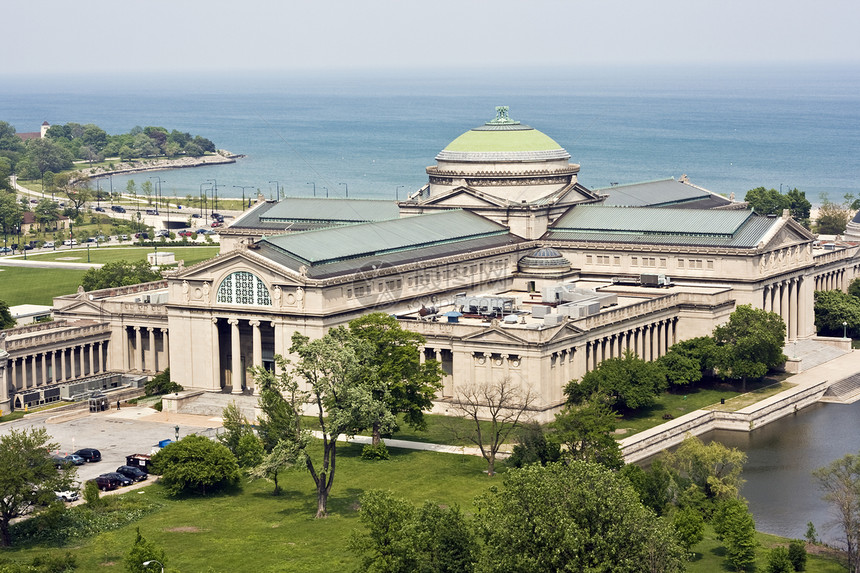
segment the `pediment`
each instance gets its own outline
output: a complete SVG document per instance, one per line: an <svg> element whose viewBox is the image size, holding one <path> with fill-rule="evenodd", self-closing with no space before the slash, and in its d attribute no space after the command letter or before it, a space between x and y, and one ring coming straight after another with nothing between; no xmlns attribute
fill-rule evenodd
<svg viewBox="0 0 860 573"><path fill-rule="evenodd" d="M87 299L76 301L66 306L56 309L60 312L64 314L70 313L90 315L91 314L99 315L103 313L103 309L97 304Z"/></svg>
<svg viewBox="0 0 860 573"><path fill-rule="evenodd" d="M458 187L443 194L432 197L421 203L421 206L432 206L456 208L496 208L505 206L505 201L491 195L477 191L468 187Z"/></svg>
<svg viewBox="0 0 860 573"><path fill-rule="evenodd" d="M169 278L176 280L192 282L199 281L210 282L214 280L219 280L228 273L238 271L248 271L268 282L284 285L298 285L307 283L303 276L290 269L261 256L246 248L239 248L175 273Z"/></svg>
<svg viewBox="0 0 860 573"><path fill-rule="evenodd" d="M484 343L491 344L512 344L519 345L528 344L527 340L515 335L513 331L504 329L500 326L491 326L486 329L463 338L463 341Z"/></svg>
<svg viewBox="0 0 860 573"><path fill-rule="evenodd" d="M566 322L557 327L556 332L552 334L546 344L552 344L570 338L577 337L583 333L584 331L569 323Z"/></svg>
<svg viewBox="0 0 860 573"><path fill-rule="evenodd" d="M767 251L780 249L785 247L808 243L814 240L814 236L806 229L792 220L787 220L785 225L766 242L763 246L763 250Z"/></svg>

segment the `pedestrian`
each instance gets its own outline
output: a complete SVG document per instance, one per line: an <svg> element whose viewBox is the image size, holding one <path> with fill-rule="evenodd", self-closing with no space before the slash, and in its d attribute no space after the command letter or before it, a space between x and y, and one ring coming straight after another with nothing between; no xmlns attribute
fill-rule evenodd
<svg viewBox="0 0 860 573"><path fill-rule="evenodd" d="M120 400L117 400L117 410L120 410Z"/></svg>

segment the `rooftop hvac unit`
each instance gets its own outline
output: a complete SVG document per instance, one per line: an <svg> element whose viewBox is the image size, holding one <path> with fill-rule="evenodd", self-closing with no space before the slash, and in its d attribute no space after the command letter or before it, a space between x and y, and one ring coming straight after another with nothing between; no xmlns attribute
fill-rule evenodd
<svg viewBox="0 0 860 573"><path fill-rule="evenodd" d="M554 326L558 325L562 323L564 318L562 315L556 314L547 314L544 318L544 326Z"/></svg>

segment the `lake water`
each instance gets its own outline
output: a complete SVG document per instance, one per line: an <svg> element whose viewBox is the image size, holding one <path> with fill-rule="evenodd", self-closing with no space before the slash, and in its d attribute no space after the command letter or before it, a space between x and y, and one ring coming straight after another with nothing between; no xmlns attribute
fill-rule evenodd
<svg viewBox="0 0 860 573"><path fill-rule="evenodd" d="M439 71L383 76L269 76L177 78L0 78L0 119L14 125L18 131L36 131L41 123L95 123L111 133L123 133L135 126L156 125L203 135L222 148L248 156L237 164L161 172L163 193L180 196L197 195L206 179L217 179L220 196L242 196L238 186L251 186L270 197L278 186L291 196L321 195L378 198L403 197L426 183L425 167L434 163L434 156L459 134L492 118L495 105L509 105L511 116L546 133L571 153L573 162L581 164L580 181L590 188L688 175L692 182L716 192L742 197L748 189L759 186L800 188L814 204L824 192L833 200L860 191L860 73L857 68L774 69L684 69L664 70L510 70L457 75ZM152 173L113 178L114 187L124 189L130 177L139 185Z"/></svg>

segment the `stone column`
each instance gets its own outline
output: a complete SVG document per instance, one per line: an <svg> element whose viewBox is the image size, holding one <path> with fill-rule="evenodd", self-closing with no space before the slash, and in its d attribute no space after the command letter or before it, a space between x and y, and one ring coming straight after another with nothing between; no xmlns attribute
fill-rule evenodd
<svg viewBox="0 0 860 573"><path fill-rule="evenodd" d="M281 339L281 335L278 327L275 321L271 321L270 323L273 329L274 349L274 353L286 356L286 351L282 350L280 346ZM277 376L278 372L278 366L276 361L274 367L274 372Z"/></svg>
<svg viewBox="0 0 860 573"><path fill-rule="evenodd" d="M41 383L43 386L48 384L47 374L47 352L43 352L41 356L41 366L42 370L41 377Z"/></svg>
<svg viewBox="0 0 860 573"><path fill-rule="evenodd" d="M218 329L218 317L212 317L211 319L213 327L212 328L212 345L213 359L212 363L213 367L213 374L216 386L216 388L221 388L221 378L222 370L221 366L220 345Z"/></svg>
<svg viewBox="0 0 860 573"><path fill-rule="evenodd" d="M147 366L150 371L154 373L158 371L158 367L156 354L155 343L155 328L151 327L148 327L149 339L149 354L151 358L150 360L147 360Z"/></svg>
<svg viewBox="0 0 860 573"><path fill-rule="evenodd" d="M11 385L16 392L18 388L17 384L18 380L18 370L17 366L18 358L11 358Z"/></svg>
<svg viewBox="0 0 860 573"><path fill-rule="evenodd" d="M240 349L239 328L238 326L239 320L235 318L230 318L227 323L231 325L231 344L232 360L231 371L232 394L242 394L241 369L241 360Z"/></svg>
<svg viewBox="0 0 860 573"><path fill-rule="evenodd" d="M493 354L484 352L483 355L485 362L486 371L485 373L487 384L493 384L492 355Z"/></svg>
<svg viewBox="0 0 860 573"><path fill-rule="evenodd" d="M788 325L788 313L789 301L788 284L785 280L781 283L780 302L780 315Z"/></svg>
<svg viewBox="0 0 860 573"><path fill-rule="evenodd" d="M573 362L571 375L571 379L575 378L580 379L586 373L587 349L587 344L573 349Z"/></svg>
<svg viewBox="0 0 860 573"><path fill-rule="evenodd" d="M163 370L169 367L169 335L167 327L160 330L162 336L163 356L163 362L164 368L160 368ZM161 366L161 362L159 362L159 366Z"/></svg>
<svg viewBox="0 0 860 573"><path fill-rule="evenodd" d="M134 370L142 372L143 368L143 361L142 336L140 330L141 330L141 326L134 326L133 329L135 333L135 340L136 344L135 349L135 357Z"/></svg>
<svg viewBox="0 0 860 573"><path fill-rule="evenodd" d="M796 340L798 336L798 292L799 282L797 278L791 280L789 313L790 315L790 324L787 332L789 340Z"/></svg>
<svg viewBox="0 0 860 573"><path fill-rule="evenodd" d="M253 367L262 367L263 363L262 358L262 347L260 327L261 321L259 320L251 320L250 323L252 327L252 347L253 345L252 353ZM253 382L253 393L258 396L258 391L256 387L256 382ZM252 378L252 376L248 378L250 387Z"/></svg>
<svg viewBox="0 0 860 573"><path fill-rule="evenodd" d="M60 356L60 367L61 375L60 380L64 381L68 379L68 373L66 365L66 349L62 349L58 351Z"/></svg>
<svg viewBox="0 0 860 573"><path fill-rule="evenodd" d="M419 363L423 365L426 361L425 347L424 346L420 346L418 347L419 353Z"/></svg>
<svg viewBox="0 0 860 573"><path fill-rule="evenodd" d="M88 343L89 363L89 375L91 376L95 373L94 366L94 357L95 343Z"/></svg>

